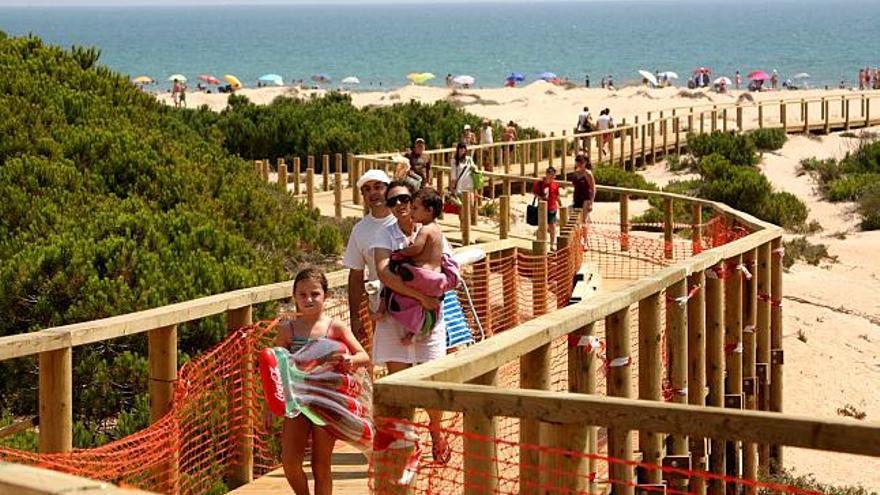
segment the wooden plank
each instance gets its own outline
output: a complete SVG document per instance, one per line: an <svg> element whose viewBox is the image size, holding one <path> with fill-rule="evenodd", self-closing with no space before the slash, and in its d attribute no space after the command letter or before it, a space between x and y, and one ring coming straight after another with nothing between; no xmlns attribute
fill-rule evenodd
<svg viewBox="0 0 880 495"><path fill-rule="evenodd" d="M497 486L498 478L496 458L496 445L493 440L496 436L496 418L487 415L474 412L463 415L463 450L466 454L464 456L464 494L475 494L493 493ZM497 369L475 379L472 383L483 385L495 385Z"/></svg>
<svg viewBox="0 0 880 495"><path fill-rule="evenodd" d="M72 349L68 347L39 354L39 452L44 453L68 452L72 449Z"/></svg>
<svg viewBox="0 0 880 495"><path fill-rule="evenodd" d="M541 425L538 418L524 418L520 423L520 430L519 435L521 446L519 456L519 485L521 494L541 494L540 485L547 480L541 478L544 470L539 471L536 466L546 466L548 459L541 452L531 447L535 445L542 445L541 430ZM548 343L521 357L520 362L520 389L535 389L546 390L550 384L550 347Z"/></svg>
<svg viewBox="0 0 880 495"><path fill-rule="evenodd" d="M605 321L607 348L607 390L609 396L629 398L632 392L632 379L630 335L630 310L627 306L606 317ZM613 458L619 459L625 462L633 459L632 444L633 434L631 429L617 424L613 424L608 426L608 455ZM609 473L610 479L616 481L612 486L612 495L634 495L633 478L633 466L618 462L609 464Z"/></svg>
<svg viewBox="0 0 880 495"><path fill-rule="evenodd" d="M43 468L9 463L0 463L0 495L58 495L74 493L78 495L149 495L154 493L135 489L117 487L109 483L76 476Z"/></svg>
<svg viewBox="0 0 880 495"><path fill-rule="evenodd" d="M858 422L760 411L734 410L622 398L537 390L507 389L468 384L404 381L396 374L377 381L375 388L376 403L400 407L441 408L448 411L477 412L488 415L527 418L562 424L584 423L623 429L641 429L693 436L711 437L723 440L738 440L773 443L795 447L880 457L880 423L862 421Z"/></svg>
<svg viewBox="0 0 880 495"><path fill-rule="evenodd" d="M638 388L639 392L639 399L658 401L662 400L662 367L660 309L660 294L656 293L640 301L638 305L638 325L639 335L638 350L639 360L638 364L639 372ZM642 460L647 463L658 465L662 464L663 450L663 433L639 430L639 447L642 454ZM645 470L644 476L639 478L640 483L662 483L662 472L658 470Z"/></svg>

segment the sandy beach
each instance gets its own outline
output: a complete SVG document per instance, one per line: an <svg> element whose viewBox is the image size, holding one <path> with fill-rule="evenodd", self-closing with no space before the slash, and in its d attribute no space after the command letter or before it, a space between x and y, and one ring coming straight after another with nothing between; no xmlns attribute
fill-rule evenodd
<svg viewBox="0 0 880 495"><path fill-rule="evenodd" d="M841 418L843 409L865 413L865 421L880 421L880 310L880 267L876 260L876 246L880 245L880 232L860 232L851 204L822 202L809 175L797 176L798 163L805 157L840 158L857 146L857 139L841 137L839 133L826 136L792 136L782 150L764 155L761 168L777 189L794 193L810 206L810 219L820 222L824 230L807 237L811 242L827 244L831 255L837 257L837 262L814 266L798 263L784 277L785 412L816 417ZM389 105L411 99L428 103L443 99L457 101L465 110L484 117L535 127L545 132L571 130L583 105L595 111L608 106L617 122L650 112L694 105L735 103L742 92L733 91L724 95L702 90L697 98L681 96L682 88L647 89L635 86L614 91L581 88L567 89L542 82L516 88L459 90L454 94L447 88L409 86L386 92L352 92L352 100L357 107ZM818 452L788 448L784 462L798 474L814 473L820 481L837 484L862 484L868 488L880 491L880 459ZM256 103L265 104L282 95L305 97L325 92L292 88L259 88L238 91ZM850 94L849 90L810 90L752 93L754 100L771 102L799 96L805 98ZM189 107L204 105L218 111L225 107L227 94L189 93ZM660 186L680 176L667 170L662 162L640 173ZM170 95L159 95L159 99L170 104Z"/></svg>

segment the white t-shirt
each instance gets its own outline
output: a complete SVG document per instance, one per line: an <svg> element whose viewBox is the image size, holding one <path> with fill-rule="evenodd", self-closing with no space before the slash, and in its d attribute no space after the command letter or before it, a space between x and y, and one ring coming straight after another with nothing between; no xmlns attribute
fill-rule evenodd
<svg viewBox="0 0 880 495"><path fill-rule="evenodd" d="M491 126L486 126L481 128L481 139L480 144L493 144L493 134Z"/></svg>
<svg viewBox="0 0 880 495"><path fill-rule="evenodd" d="M454 159L450 161L451 177L458 179L457 180L455 193L459 194L464 191L473 191L473 182L471 177L471 173L476 167L471 157L467 155L461 164L457 164Z"/></svg>
<svg viewBox="0 0 880 495"><path fill-rule="evenodd" d="M396 219L390 212L385 218L376 218L369 214L357 223L352 229L343 260L345 267L356 270L362 270L366 268L365 281L373 281L378 279L375 267L375 258L373 254L373 242L377 232L384 231L386 227L396 224Z"/></svg>
<svg viewBox="0 0 880 495"><path fill-rule="evenodd" d="M586 129L587 123L591 115L589 111L584 111L579 114L578 118L577 131L585 131Z"/></svg>
<svg viewBox="0 0 880 495"><path fill-rule="evenodd" d="M596 122L598 130L608 130L613 125L613 121L611 116L607 114L598 117Z"/></svg>

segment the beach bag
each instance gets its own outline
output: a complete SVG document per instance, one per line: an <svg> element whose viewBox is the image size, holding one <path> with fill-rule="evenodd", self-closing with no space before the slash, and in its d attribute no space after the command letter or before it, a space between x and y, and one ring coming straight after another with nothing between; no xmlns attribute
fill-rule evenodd
<svg viewBox="0 0 880 495"><path fill-rule="evenodd" d="M538 214L537 197L536 195L532 203L526 206L526 224L533 226L537 226L539 222L538 221Z"/></svg>
<svg viewBox="0 0 880 495"><path fill-rule="evenodd" d="M459 215L461 208L461 200L456 196L451 194L447 194L444 196L443 211L445 213Z"/></svg>
<svg viewBox="0 0 880 495"><path fill-rule="evenodd" d="M473 186L475 191L481 191L484 186L485 178L483 174L483 171L478 169L474 167L471 172L471 178Z"/></svg>

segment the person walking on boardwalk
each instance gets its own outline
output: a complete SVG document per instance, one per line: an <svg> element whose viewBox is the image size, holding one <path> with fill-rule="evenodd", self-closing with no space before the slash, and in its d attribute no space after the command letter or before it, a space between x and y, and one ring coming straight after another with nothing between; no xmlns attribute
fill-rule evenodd
<svg viewBox="0 0 880 495"><path fill-rule="evenodd" d="M422 138L416 138L413 148L404 156L409 160L410 167L405 180L411 184L415 190L430 184L431 178L431 157L425 153L425 140Z"/></svg>
<svg viewBox="0 0 880 495"><path fill-rule="evenodd" d="M613 120L610 114L610 109L606 108L601 111L596 123L597 130L602 131L610 131L614 126ZM602 144L600 150L601 155L607 154L606 146L610 145L613 132L603 132L601 135L601 140Z"/></svg>
<svg viewBox="0 0 880 495"><path fill-rule="evenodd" d="M365 281L377 285L378 278L372 251L372 241L376 232L396 222L385 202L386 187L391 181L383 170L369 170L358 179L356 186L361 192L364 201L370 212L356 224L350 234L343 260L344 266L349 269L347 291L348 295L350 323L354 334L362 343L367 343L370 339L367 331L373 328L365 328L365 322L371 321L371 314L378 312L380 300L378 290L369 295L369 303L365 297Z"/></svg>
<svg viewBox="0 0 880 495"><path fill-rule="evenodd" d="M583 153L579 153L575 159L575 175L572 179L572 184L574 190L572 208L579 209L583 211L582 219L583 223L583 246L585 252L587 250L588 242L588 233L589 217L592 210L596 192L596 188L595 179L592 173L592 165L589 156Z"/></svg>
<svg viewBox="0 0 880 495"><path fill-rule="evenodd" d="M576 133L578 134L592 132L593 128L593 123L591 114L588 107L584 105L582 112L579 113L576 128ZM583 144L579 141L577 148L582 149L584 148Z"/></svg>
<svg viewBox="0 0 880 495"><path fill-rule="evenodd" d="M560 204L559 193L559 184L555 181L556 170L553 166L546 168L545 177L541 180L535 182L533 188L533 194L542 200L547 202L547 221L550 240L550 251L555 250L557 225L558 220L557 215Z"/></svg>
<svg viewBox="0 0 880 495"><path fill-rule="evenodd" d="M482 164L485 169L490 172L492 171L492 162L491 157L495 150L493 146L494 142L493 131L491 121L487 118L482 121L480 137L480 145L487 146L482 149Z"/></svg>

